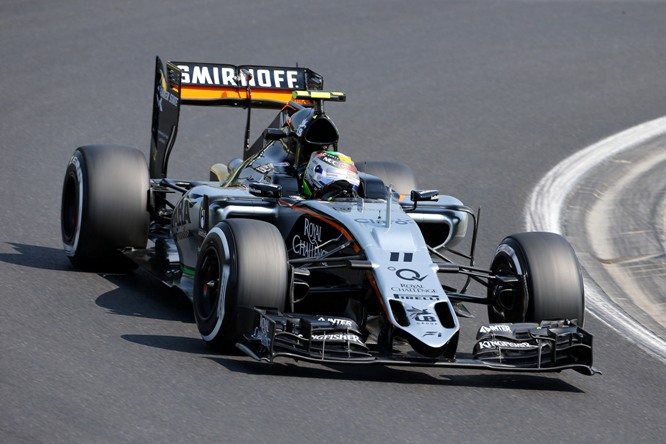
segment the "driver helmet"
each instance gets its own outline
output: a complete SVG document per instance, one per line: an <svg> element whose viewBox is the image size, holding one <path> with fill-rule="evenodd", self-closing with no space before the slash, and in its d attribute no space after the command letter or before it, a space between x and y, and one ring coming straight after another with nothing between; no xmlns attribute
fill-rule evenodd
<svg viewBox="0 0 666 444"><path fill-rule="evenodd" d="M360 180L354 163L350 157L342 153L334 151L319 151L311 154L310 159L304 172L302 185L303 193L306 198L321 198L326 189L330 189L332 185L341 185L341 188L357 193Z"/></svg>

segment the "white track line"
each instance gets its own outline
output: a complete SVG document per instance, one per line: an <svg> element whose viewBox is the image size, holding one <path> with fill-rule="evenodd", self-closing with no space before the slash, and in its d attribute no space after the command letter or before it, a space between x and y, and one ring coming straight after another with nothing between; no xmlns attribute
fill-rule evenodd
<svg viewBox="0 0 666 444"><path fill-rule="evenodd" d="M567 198L576 188L582 178L607 159L621 152L635 147L653 138L666 133L666 116L636 126L594 144L580 151L561 162L547 174L536 186L532 192L525 210L525 220L528 231L548 231L562 234L562 213ZM613 303L609 299L596 283L586 278L585 285L587 310L611 328L619 332L666 364L666 341L655 335L631 318Z"/></svg>

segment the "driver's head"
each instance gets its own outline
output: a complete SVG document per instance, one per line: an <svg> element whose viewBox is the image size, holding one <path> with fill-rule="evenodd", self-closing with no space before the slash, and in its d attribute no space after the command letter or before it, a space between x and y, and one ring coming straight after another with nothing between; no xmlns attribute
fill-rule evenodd
<svg viewBox="0 0 666 444"><path fill-rule="evenodd" d="M350 157L339 152L331 151L321 151L312 153L304 173L302 186L303 190L303 195L307 198L322 198L327 192L336 190L346 194L357 193L360 180L355 165Z"/></svg>

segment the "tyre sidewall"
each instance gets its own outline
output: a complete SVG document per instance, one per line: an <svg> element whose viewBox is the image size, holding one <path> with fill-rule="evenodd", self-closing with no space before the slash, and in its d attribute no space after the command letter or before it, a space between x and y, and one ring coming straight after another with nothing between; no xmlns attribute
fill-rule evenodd
<svg viewBox="0 0 666 444"><path fill-rule="evenodd" d="M205 342L222 344L231 341L233 314L236 296L237 282L236 248L232 231L227 223L220 223L209 231L202 245L197 261L193 296L194 314L198 329ZM201 304L205 304L203 290L209 275L205 274L206 261L211 260L212 256L216 256L218 263L217 275L220 281L216 300L210 313L206 313Z"/></svg>
<svg viewBox="0 0 666 444"><path fill-rule="evenodd" d="M80 150L76 150L70 160L66 170L63 186L61 213L61 230L65 253L73 262L77 262L81 255L79 248L79 243L81 236L81 232L85 230L86 220L83 213L84 203L87 199L87 186L86 171L83 156Z"/></svg>

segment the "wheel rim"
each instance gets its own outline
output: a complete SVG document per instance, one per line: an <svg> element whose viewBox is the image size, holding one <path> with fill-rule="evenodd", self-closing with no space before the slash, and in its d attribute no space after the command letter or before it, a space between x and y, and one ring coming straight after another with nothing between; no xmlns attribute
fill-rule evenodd
<svg viewBox="0 0 666 444"><path fill-rule="evenodd" d="M525 290L520 283L505 285L499 283L490 289L492 293L492 304L488 307L490 322L523 322L525 314L526 306ZM493 273L497 275L516 275L521 276L523 273L512 249L511 251L502 251L496 257L491 268Z"/></svg>
<svg viewBox="0 0 666 444"><path fill-rule="evenodd" d="M198 273L197 279L199 283L198 293L200 297L195 298L195 304L196 314L200 324L209 326L201 331L205 338L216 336L219 331L222 327L226 311L226 294L231 266L230 268L229 258L221 257L211 242L202 252L202 261ZM223 244L226 252L226 239L223 238Z"/></svg>
<svg viewBox="0 0 666 444"><path fill-rule="evenodd" d="M63 195L62 223L64 240L66 243L71 244L78 230L79 222L79 202L75 177L70 174L67 178Z"/></svg>
<svg viewBox="0 0 666 444"><path fill-rule="evenodd" d="M221 275L221 269L219 257L212 247L205 254L200 271L201 275L200 279L200 290L201 297L197 299L197 303L196 307L199 318L203 321L208 321L214 317L217 313L221 295L220 289Z"/></svg>
<svg viewBox="0 0 666 444"><path fill-rule="evenodd" d="M63 194L61 214L61 228L64 250L67 256L71 258L76 256L79 246L79 241L81 233L81 226L83 214L83 175L78 158L74 156L73 161L74 170L70 170L67 174L63 188Z"/></svg>

